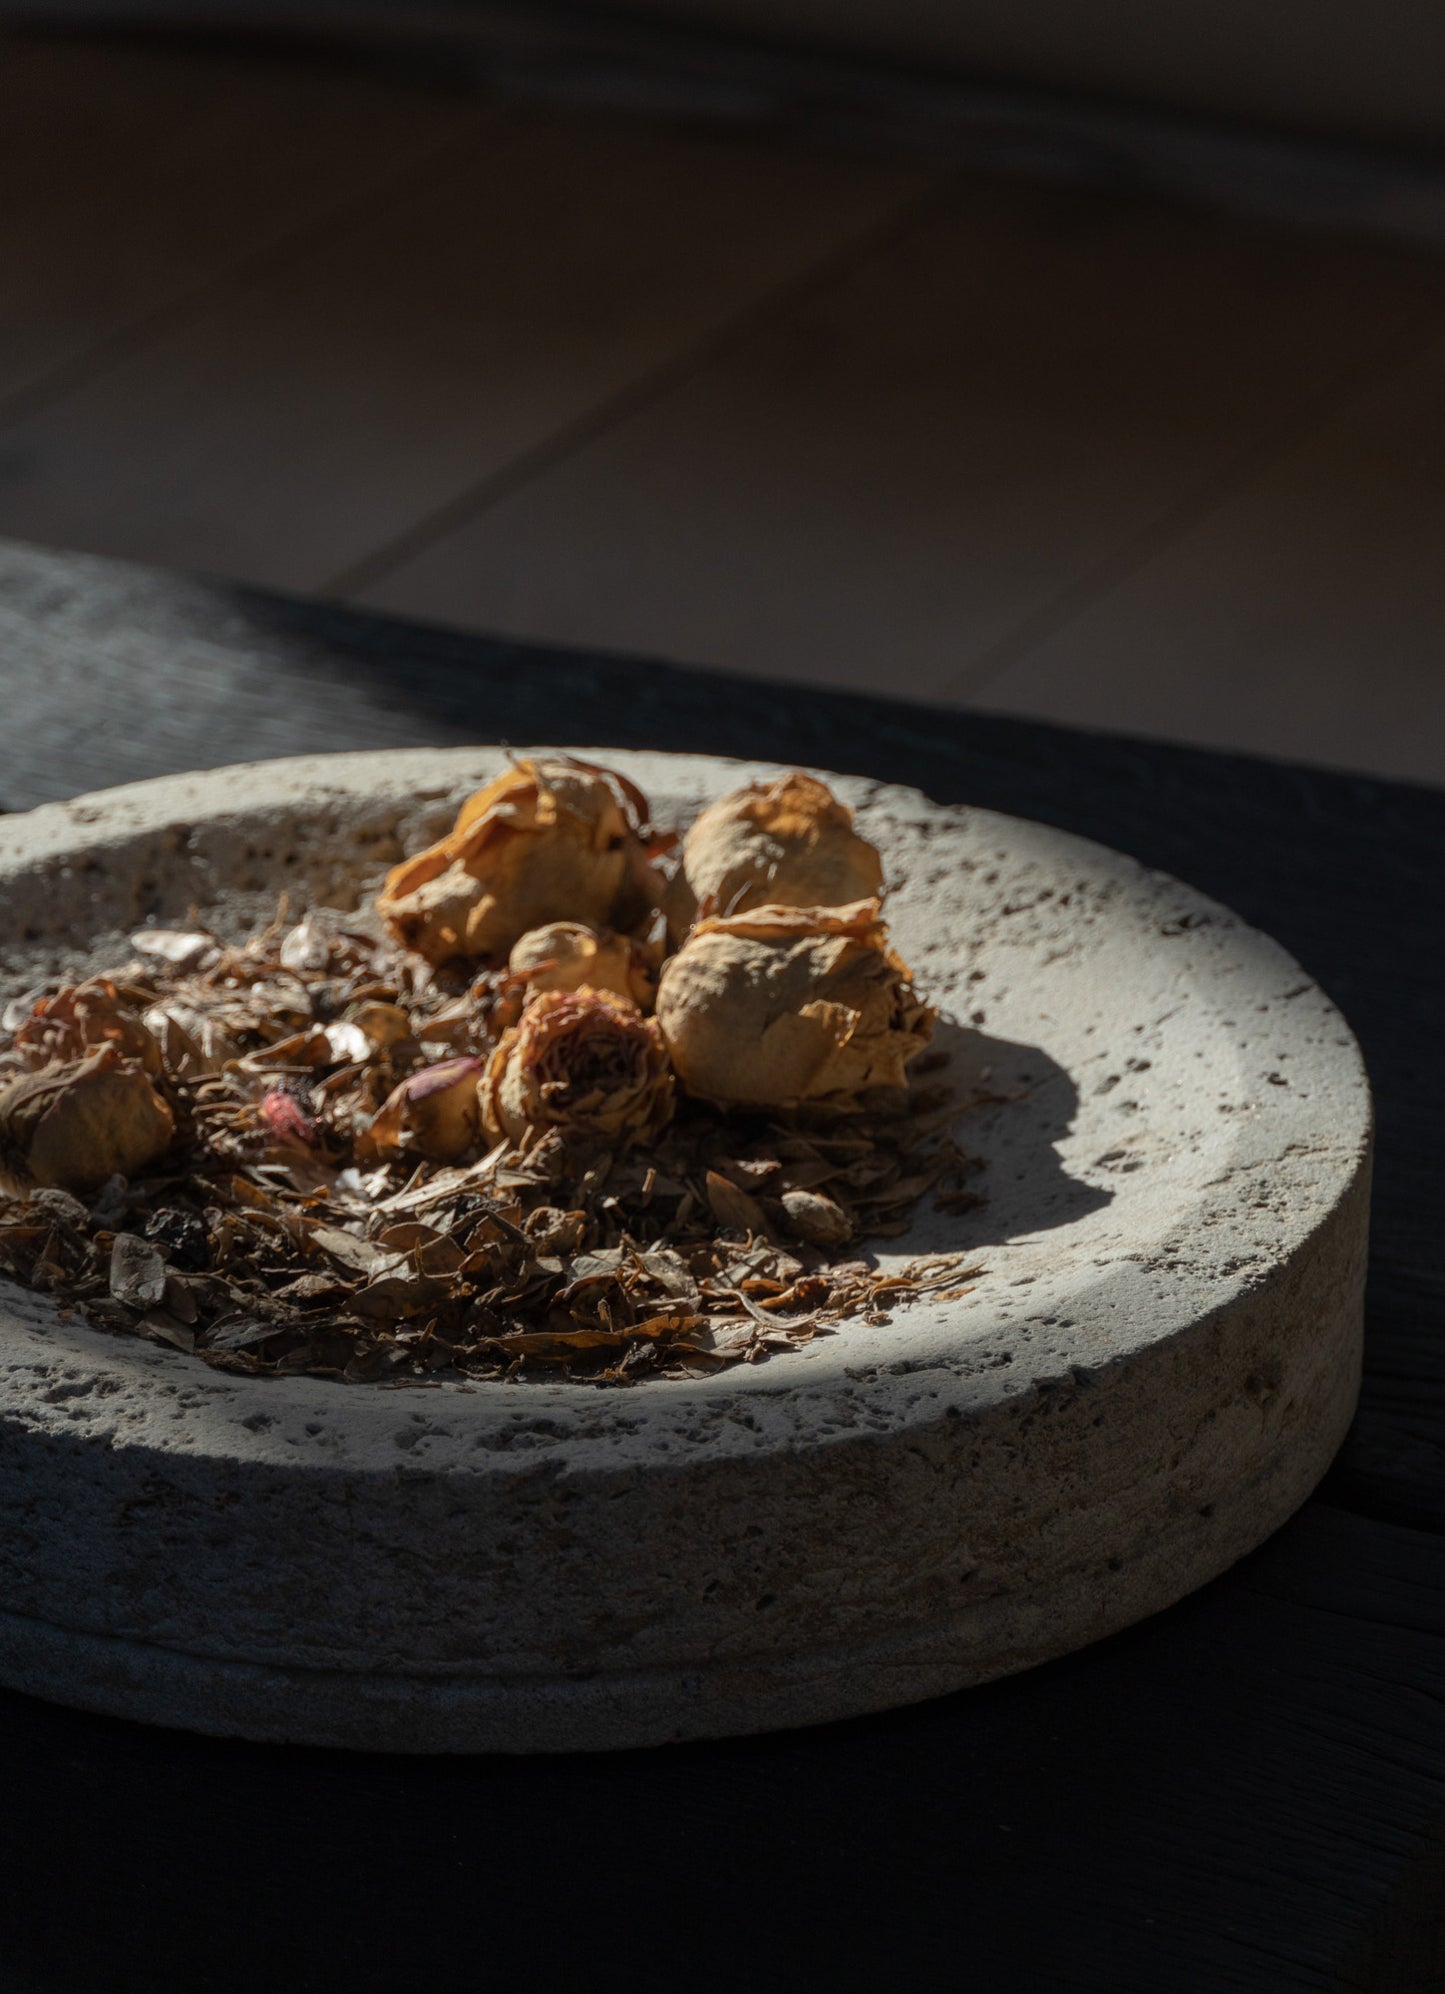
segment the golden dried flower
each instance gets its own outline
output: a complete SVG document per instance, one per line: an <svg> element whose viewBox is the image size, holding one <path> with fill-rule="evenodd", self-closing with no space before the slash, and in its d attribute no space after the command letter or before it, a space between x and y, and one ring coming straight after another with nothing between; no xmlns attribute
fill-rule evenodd
<svg viewBox="0 0 1445 1994"><path fill-rule="evenodd" d="M639 1010L651 1010L656 988L655 951L610 931L598 932L576 921L558 921L528 932L511 949L508 967L514 977L524 977L527 1000L549 990L568 991L585 987L614 994L633 1003Z"/></svg>
<svg viewBox="0 0 1445 1994"><path fill-rule="evenodd" d="M75 1191L95 1190L114 1174L129 1176L162 1157L174 1133L173 1114L140 1064L124 1059L114 1046L104 1045L80 1060L56 1063L11 1081L0 1093L0 1147L19 1175L40 1185Z"/></svg>
<svg viewBox="0 0 1445 1994"><path fill-rule="evenodd" d="M489 1139L519 1142L528 1135L554 1129L567 1136L625 1144L654 1136L671 1117L674 1082L657 1022L642 1015L626 1000L587 988L572 992L547 991L530 1002L517 1025L505 1032L489 1059L478 1090L484 1126Z"/></svg>
<svg viewBox="0 0 1445 1994"><path fill-rule="evenodd" d="M564 918L625 930L637 925L660 901L661 883L651 864L647 799L623 776L561 756L522 761L467 801L450 836L392 870L376 904L396 940L437 964L459 957L497 961L530 929Z"/></svg>
<svg viewBox="0 0 1445 1994"><path fill-rule="evenodd" d="M152 1075L162 1071L162 1053L156 1038L125 1000L113 979L103 976L63 990L36 1003L29 1018L15 1031L14 1044L48 1063L78 1059L93 1048L111 1044L122 1056L136 1060Z"/></svg>
<svg viewBox="0 0 1445 1994"><path fill-rule="evenodd" d="M464 1056L425 1067L411 1074L396 1086L355 1143L357 1154L364 1157L410 1153L438 1163L456 1162L477 1140L481 1129L477 1085L483 1062L476 1057Z"/></svg>
<svg viewBox="0 0 1445 1994"><path fill-rule="evenodd" d="M671 933L680 941L699 913L728 915L766 906L837 907L880 895L883 883L882 861L877 849L853 829L853 812L815 777L796 771L769 782L757 782L724 796L698 815L683 841L681 864L667 890L665 904Z"/></svg>
<svg viewBox="0 0 1445 1994"><path fill-rule="evenodd" d="M888 943L875 899L836 909L765 907L743 914L703 919L663 969L656 1011L676 1073L691 1094L725 1104L786 1107L806 1100L847 1108L865 1088L904 1085L906 1065L929 1041L936 1014L915 995L908 967Z"/></svg>

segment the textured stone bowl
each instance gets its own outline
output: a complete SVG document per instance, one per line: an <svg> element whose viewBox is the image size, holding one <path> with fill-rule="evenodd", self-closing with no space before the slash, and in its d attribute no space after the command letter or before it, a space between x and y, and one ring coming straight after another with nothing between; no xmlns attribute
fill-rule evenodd
<svg viewBox="0 0 1445 1994"><path fill-rule="evenodd" d="M1058 1655L1166 1606L1253 1548L1303 1501L1341 1441L1357 1391L1367 1214L1369 1096L1357 1049L1338 1014L1281 949L1187 888L1108 850L1038 826L864 782L838 781L889 864L893 932L923 982L959 1019L942 1036L965 1092L1022 1097L973 1109L960 1133L987 1161L987 1206L960 1219L927 1210L884 1259L947 1246L975 1250L987 1271L966 1299L900 1308L887 1326L852 1324L798 1352L707 1378L612 1391L560 1383L397 1390L231 1377L178 1353L62 1320L42 1296L0 1286L0 1681L57 1700L203 1731L392 1750L519 1751L621 1746L822 1721L952 1691ZM471 751L316 758L152 782L0 823L0 906L8 987L124 959L133 926L201 916L236 937L274 910L277 893L347 909L364 902L386 865L438 832L501 756ZM701 758L614 755L673 823L759 770Z"/></svg>

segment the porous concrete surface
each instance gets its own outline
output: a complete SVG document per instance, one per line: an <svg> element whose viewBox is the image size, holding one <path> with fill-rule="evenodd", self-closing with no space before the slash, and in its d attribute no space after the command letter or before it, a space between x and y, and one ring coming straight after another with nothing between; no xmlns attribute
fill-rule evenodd
<svg viewBox="0 0 1445 1994"><path fill-rule="evenodd" d="M881 1260L964 1248L986 1268L966 1298L913 1304L757 1366L616 1390L550 1382L400 1389L235 1377L158 1346L94 1330L12 1283L0 1286L0 1682L64 1702L212 1732L398 1751L522 1751L625 1746L823 1721L977 1683L1066 1652L1166 1606L1259 1543L1305 1499L1342 1439L1357 1394L1368 1201L1369 1098L1358 1050L1338 1013L1285 953L1218 905L1114 852L1040 826L862 781L830 777L886 854L894 938L951 1017L940 1035L969 1110L959 1137L986 1159L986 1206L959 1217L924 1209ZM387 864L443 831L460 799L502 766L497 750L314 757L144 783L0 822L0 897L6 991L124 959L133 926L200 916L235 938L272 913L283 886L296 906L363 907ZM768 767L699 758L595 752L642 784L666 824Z"/></svg>

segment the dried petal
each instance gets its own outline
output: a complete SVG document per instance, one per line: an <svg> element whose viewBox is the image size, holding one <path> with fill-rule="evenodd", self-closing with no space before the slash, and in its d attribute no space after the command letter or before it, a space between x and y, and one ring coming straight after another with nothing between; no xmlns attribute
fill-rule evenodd
<svg viewBox="0 0 1445 1994"><path fill-rule="evenodd" d="M162 1071L162 1053L155 1037L124 999L114 981L106 976L65 988L52 996L41 998L15 1033L15 1044L48 1062L78 1059L95 1046L110 1045L127 1058L139 1061L152 1075Z"/></svg>
<svg viewBox="0 0 1445 1994"><path fill-rule="evenodd" d="M706 1174L706 1188L709 1204L714 1217L720 1226L747 1233L766 1235L768 1229L762 1210L753 1197L719 1172L709 1170Z"/></svg>
<svg viewBox="0 0 1445 1994"><path fill-rule="evenodd" d="M173 1114L142 1068L106 1045L79 1061L56 1063L11 1081L0 1093L0 1147L34 1182L76 1191L96 1189L114 1174L129 1176L163 1156L174 1132Z"/></svg>
<svg viewBox="0 0 1445 1994"><path fill-rule="evenodd" d="M131 945L138 954L158 959L182 974L195 969L218 947L214 935L199 931L178 931L144 928L131 935Z"/></svg>
<svg viewBox="0 0 1445 1994"><path fill-rule="evenodd" d="M821 1246L836 1245L852 1237L853 1225L846 1213L833 1199L815 1192L804 1190L788 1190L783 1193L782 1201L792 1233L806 1243Z"/></svg>
<svg viewBox="0 0 1445 1994"><path fill-rule="evenodd" d="M143 1023L159 1045L165 1069L178 1077L193 1079L219 1072L227 1060L239 1057L241 1045L216 1019L194 1005L170 997L151 1005L143 1014Z"/></svg>
<svg viewBox="0 0 1445 1994"><path fill-rule="evenodd" d="M633 1003L639 1010L651 1010L656 988L655 952L632 940L609 931L600 932L576 921L558 921L527 932L511 949L508 966L513 976L526 978L525 992L527 1001L547 990L569 991L584 987L609 992Z"/></svg>
<svg viewBox="0 0 1445 1994"><path fill-rule="evenodd" d="M353 1007L345 1015L345 1023L362 1031L372 1047L383 1051L411 1035L411 1024L405 1011L395 1004L368 1000Z"/></svg>
<svg viewBox="0 0 1445 1994"><path fill-rule="evenodd" d="M152 1244L136 1235L117 1232L113 1240L109 1272L109 1291L116 1300L141 1310L161 1307L166 1298L167 1270L162 1256Z"/></svg>
<svg viewBox="0 0 1445 1994"><path fill-rule="evenodd" d="M507 1031L489 1058L479 1089L484 1124L489 1138L517 1141L550 1128L583 1138L608 1138L620 1145L655 1134L670 1118L673 1106L672 1076L658 1025L615 996L583 988L576 992L545 992L529 1003L518 1025Z"/></svg>
<svg viewBox="0 0 1445 1994"><path fill-rule="evenodd" d="M817 778L797 771L769 782L757 782L724 796L700 814L684 838L680 868L668 886L665 905L672 934L680 942L700 910L726 915L765 906L837 907L880 895L883 883L882 861L877 849L853 828L853 813Z"/></svg>
<svg viewBox="0 0 1445 1994"><path fill-rule="evenodd" d="M323 1034L329 1059L336 1062L357 1063L367 1061L374 1049L373 1042L361 1025L343 1020L327 1027Z"/></svg>
<svg viewBox="0 0 1445 1994"><path fill-rule="evenodd" d="M287 933L280 946L279 961L283 967L296 972L322 972L328 967L334 943L333 933L309 915Z"/></svg>
<svg viewBox="0 0 1445 1994"><path fill-rule="evenodd" d="M398 1084L378 1111L356 1149L361 1156L413 1153L439 1163L453 1163L478 1141L480 1118L476 1084L483 1064L479 1057L463 1056L420 1069Z"/></svg>
<svg viewBox="0 0 1445 1994"><path fill-rule="evenodd" d="M833 910L767 907L742 915L702 920L663 971L657 1013L675 1070L690 1093L723 1103L782 1106L809 1100L849 1108L864 1088L904 1085L906 1063L927 1045L936 1014L914 994L909 968L888 945L875 900Z"/></svg>
<svg viewBox="0 0 1445 1994"><path fill-rule="evenodd" d="M520 762L466 802L449 837L391 871L376 906L395 938L436 964L456 958L500 960L528 930L562 918L624 929L636 926L660 900L661 882L647 859L647 804L635 787L615 774L565 756Z"/></svg>

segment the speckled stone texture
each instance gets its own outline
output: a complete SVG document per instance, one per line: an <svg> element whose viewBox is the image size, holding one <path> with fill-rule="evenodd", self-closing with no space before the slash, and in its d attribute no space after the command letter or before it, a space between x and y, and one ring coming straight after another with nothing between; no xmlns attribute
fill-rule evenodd
<svg viewBox="0 0 1445 1994"><path fill-rule="evenodd" d="M1357 1395L1368 1202L1370 1099L1356 1046L1337 1012L1280 948L1177 881L1055 830L856 779L835 779L889 867L893 933L924 985L954 1016L940 1034L962 1094L988 1097L960 1122L960 1139L987 1159L985 1207L960 1218L925 1210L884 1261L946 1247L974 1252L987 1270L965 1299L911 1306L754 1367L613 1391L559 1383L396 1390L232 1377L172 1351L61 1320L45 1298L0 1285L0 1681L56 1700L199 1730L375 1749L446 1752L592 1749L812 1723L935 1695L1055 1657L1164 1607L1256 1546L1305 1499L1341 1441ZM312 758L139 784L0 822L5 986L124 959L132 926L201 915L236 936L273 912L277 893L350 910L366 900L388 863L444 830L460 798L501 766L498 752L447 750ZM676 823L762 767L702 758L606 753L649 792L661 822Z"/></svg>

